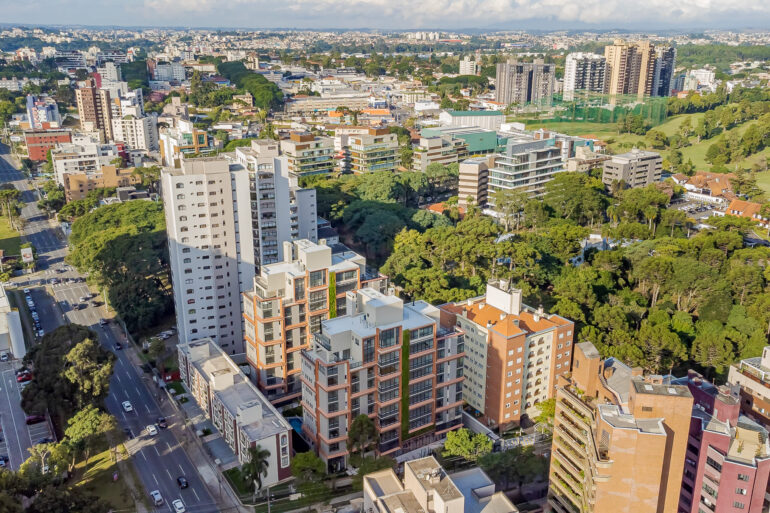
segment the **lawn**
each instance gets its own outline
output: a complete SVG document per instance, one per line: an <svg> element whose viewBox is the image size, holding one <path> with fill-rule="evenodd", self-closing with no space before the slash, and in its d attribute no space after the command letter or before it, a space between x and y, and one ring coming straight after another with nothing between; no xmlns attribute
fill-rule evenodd
<svg viewBox="0 0 770 513"><path fill-rule="evenodd" d="M88 470L84 470L85 464L83 460L76 465L76 475L81 475L77 485L107 501L117 510L129 511L135 509L135 501L120 475L118 481L113 481L113 474L119 469L114 461L109 449L92 456L89 460ZM125 451L124 447L120 445L119 450ZM140 482L135 478L135 482Z"/></svg>
<svg viewBox="0 0 770 513"><path fill-rule="evenodd" d="M11 228L11 227L6 217L0 217L0 250L3 250L5 256L20 255L21 238L19 232Z"/></svg>
<svg viewBox="0 0 770 513"><path fill-rule="evenodd" d="M239 496L251 498L252 493L247 482L243 480L239 468L236 467L222 472L234 490Z"/></svg>
<svg viewBox="0 0 770 513"><path fill-rule="evenodd" d="M758 187L765 191L766 196L770 199L770 171L761 172L756 174L757 183Z"/></svg>

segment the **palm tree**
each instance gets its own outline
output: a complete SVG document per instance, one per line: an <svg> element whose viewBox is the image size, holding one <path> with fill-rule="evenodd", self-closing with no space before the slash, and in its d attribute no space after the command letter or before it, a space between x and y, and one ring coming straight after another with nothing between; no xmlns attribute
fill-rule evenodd
<svg viewBox="0 0 770 513"><path fill-rule="evenodd" d="M253 483L255 486L255 493L262 488L262 478L267 476L268 472L270 452L259 445L248 448L248 454L249 458L248 462L242 465L240 472L244 481Z"/></svg>

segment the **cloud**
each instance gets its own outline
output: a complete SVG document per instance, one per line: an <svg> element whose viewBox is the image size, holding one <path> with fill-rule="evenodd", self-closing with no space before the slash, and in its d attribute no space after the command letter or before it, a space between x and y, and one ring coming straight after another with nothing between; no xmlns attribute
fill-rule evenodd
<svg viewBox="0 0 770 513"><path fill-rule="evenodd" d="M414 28L448 26L489 26L535 19L546 19L592 25L637 26L641 22L650 22L656 25L688 25L732 18L758 21L770 18L770 2L747 2L743 0L679 0L675 5L669 0L650 0L639 2L627 0L497 0L374 0L294 0L281 3L264 0L229 0L225 3L219 0L144 0L146 7L159 15L182 15L189 19L190 14L214 16L221 24L224 12L237 15L231 19L234 26L264 26L261 20L279 21L282 26L294 26L293 20L299 18L304 22L315 21L314 26L352 27L357 26Z"/></svg>

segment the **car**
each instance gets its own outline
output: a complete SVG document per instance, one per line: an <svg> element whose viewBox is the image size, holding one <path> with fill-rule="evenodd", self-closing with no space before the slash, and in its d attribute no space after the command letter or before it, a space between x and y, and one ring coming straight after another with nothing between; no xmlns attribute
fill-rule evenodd
<svg viewBox="0 0 770 513"><path fill-rule="evenodd" d="M22 374L17 376L16 381L19 383L21 383L29 381L33 378L31 373L25 373L27 374Z"/></svg>
<svg viewBox="0 0 770 513"><path fill-rule="evenodd" d="M153 424L146 426L146 430L149 435L151 436L155 436L158 434L158 430L156 426Z"/></svg>
<svg viewBox="0 0 770 513"><path fill-rule="evenodd" d="M163 333L159 334L156 337L162 340L166 340L166 339L170 338L170 335Z"/></svg>
<svg viewBox="0 0 770 513"><path fill-rule="evenodd" d="M30 425L40 423L45 421L46 417L43 415L28 415L25 420L26 425Z"/></svg>
<svg viewBox="0 0 770 513"><path fill-rule="evenodd" d="M134 438L133 434L130 428L126 427L127 428L123 428L123 431L126 436L129 440Z"/></svg>
<svg viewBox="0 0 770 513"><path fill-rule="evenodd" d="M158 427L164 429L168 427L167 420L165 417L158 417L156 423Z"/></svg>
<svg viewBox="0 0 770 513"><path fill-rule="evenodd" d="M89 304L92 307L99 307L100 305L100 303L96 301L90 301Z"/></svg>
<svg viewBox="0 0 770 513"><path fill-rule="evenodd" d="M61 281L57 278L52 278L51 280L51 284L54 285L59 284Z"/></svg>
<svg viewBox="0 0 770 513"><path fill-rule="evenodd" d="M79 303L74 306L74 308L77 310L81 310L87 307L87 305L83 303Z"/></svg>
<svg viewBox="0 0 770 513"><path fill-rule="evenodd" d="M9 460L7 455L0 455L0 468L6 468L6 467L8 464Z"/></svg>
<svg viewBox="0 0 770 513"><path fill-rule="evenodd" d="M21 390L25 389L27 386L31 384L31 380L29 381L27 381L19 383L18 385Z"/></svg>
<svg viewBox="0 0 770 513"><path fill-rule="evenodd" d="M45 331L42 329L40 329L37 334L39 335L37 336L42 338L45 335Z"/></svg>
<svg viewBox="0 0 770 513"><path fill-rule="evenodd" d="M82 303L86 302L89 298L86 296L81 296L78 301L81 303Z"/></svg>
<svg viewBox="0 0 770 513"><path fill-rule="evenodd" d="M179 476L176 480L180 488L181 489L185 489L189 487L189 484L185 476Z"/></svg>
<svg viewBox="0 0 770 513"><path fill-rule="evenodd" d="M36 441L34 445L53 443L54 443L54 440L52 438L48 437L44 437Z"/></svg>
<svg viewBox="0 0 770 513"><path fill-rule="evenodd" d="M150 492L151 499L152 499L155 506L159 506L164 504L164 501L159 491L160 490L154 490Z"/></svg>
<svg viewBox="0 0 770 513"><path fill-rule="evenodd" d="M5 362L9 360L10 358L10 354L6 351L2 351L4 352L0 352L0 361Z"/></svg>
<svg viewBox="0 0 770 513"><path fill-rule="evenodd" d="M184 504L181 499L177 499L172 502L172 505L175 513L185 513L186 509Z"/></svg>
<svg viewBox="0 0 770 513"><path fill-rule="evenodd" d="M58 273L62 273L66 272L67 269L63 268L59 267L61 268L57 268L56 271Z"/></svg>
<svg viewBox="0 0 770 513"><path fill-rule="evenodd" d="M37 312L32 312L31 315L34 320L39 320L39 314L38 316Z"/></svg>
<svg viewBox="0 0 770 513"><path fill-rule="evenodd" d="M24 288L23 291L25 295L29 295L31 292L29 288Z"/></svg>
<svg viewBox="0 0 770 513"><path fill-rule="evenodd" d="M123 410L126 412L131 412L133 411L133 407L130 401L123 401L122 404Z"/></svg>
<svg viewBox="0 0 770 513"><path fill-rule="evenodd" d="M122 344L120 342L116 342L115 345L115 349L118 350L122 350Z"/></svg>
<svg viewBox="0 0 770 513"><path fill-rule="evenodd" d="M19 376L18 375L30 372L30 370L25 367L21 367L23 368L18 369L15 371L15 375Z"/></svg>
<svg viewBox="0 0 770 513"><path fill-rule="evenodd" d="M109 322L105 319L101 318L99 321L100 326L106 326L108 323Z"/></svg>

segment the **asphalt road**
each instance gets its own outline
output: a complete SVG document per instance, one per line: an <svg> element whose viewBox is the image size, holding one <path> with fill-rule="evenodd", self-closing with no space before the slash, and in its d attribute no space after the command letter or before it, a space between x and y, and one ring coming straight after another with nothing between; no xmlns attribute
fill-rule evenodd
<svg viewBox="0 0 770 513"><path fill-rule="evenodd" d="M98 296L94 298L100 305L76 309L81 297L90 292L84 282L66 283L68 278L81 278L76 272L62 264L68 248L48 223L45 215L35 206L38 198L21 173L14 168L7 154L7 147L0 144L0 182L13 181L22 192L22 199L27 203L21 212L26 221L25 238L37 248L39 273L30 277L30 283L42 285L34 289L33 295L43 327L47 332L66 321L88 326L99 334L100 342L118 356L106 403L108 411L116 417L121 428L130 430L132 438L125 444L146 491L159 490L166 503L155 511L172 511L171 502L180 497L190 513L216 512L220 509L204 485L195 467L170 429L159 429L157 436L150 436L146 430L147 425L154 424L161 414L157 400L161 397L152 381L141 376L124 351L116 349L116 344L123 335L114 333L112 326L100 327L99 319L105 316L103 299ZM15 419L16 414L20 412L18 388L8 387L7 375L13 371L0 368L3 382L0 386L0 415L5 433L15 433L6 441L12 465L16 468L18 459L27 458L26 449L30 444L29 433L25 434L24 418ZM178 476L185 476L190 487L181 491L176 482ZM126 414L121 404L126 400L131 402L134 411ZM11 408L13 419L5 420L5 408ZM52 277L65 280L64 284L51 284Z"/></svg>

